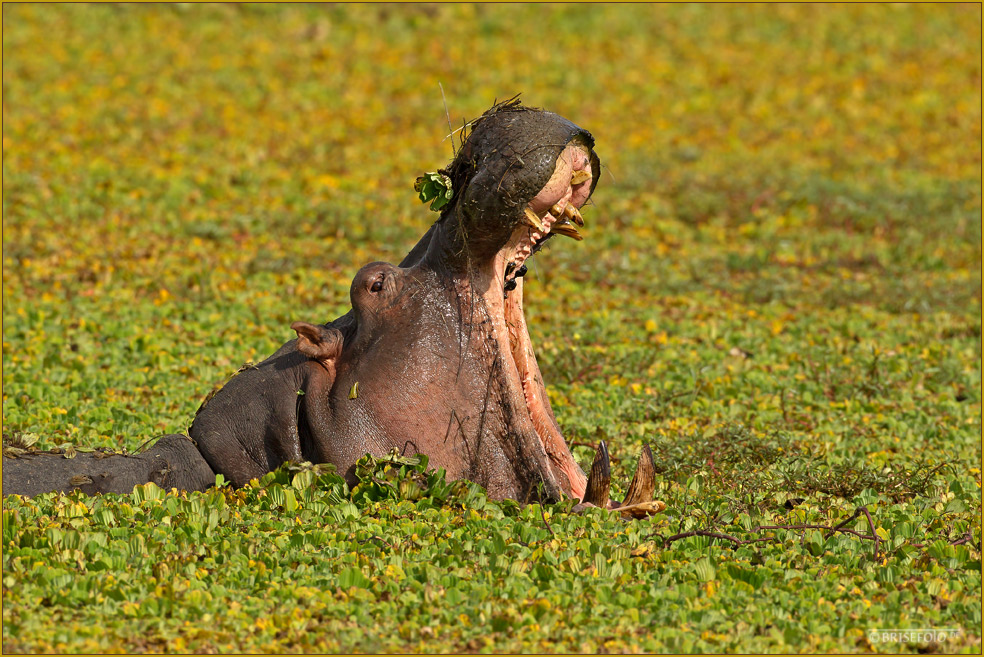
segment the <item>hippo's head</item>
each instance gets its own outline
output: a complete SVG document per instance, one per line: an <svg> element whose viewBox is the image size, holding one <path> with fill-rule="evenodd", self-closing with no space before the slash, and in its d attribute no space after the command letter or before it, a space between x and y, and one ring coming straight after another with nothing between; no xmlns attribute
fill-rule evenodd
<svg viewBox="0 0 984 657"><path fill-rule="evenodd" d="M583 226L578 209L586 203L597 184L601 164L593 149L594 140L590 133L557 114L523 106L515 101L507 101L492 108L476 121L446 173L451 178L454 195L442 215L454 221L457 235L470 257L480 259L499 254L508 245L515 251L509 261L519 267L527 256L554 233L581 239L575 224Z"/></svg>

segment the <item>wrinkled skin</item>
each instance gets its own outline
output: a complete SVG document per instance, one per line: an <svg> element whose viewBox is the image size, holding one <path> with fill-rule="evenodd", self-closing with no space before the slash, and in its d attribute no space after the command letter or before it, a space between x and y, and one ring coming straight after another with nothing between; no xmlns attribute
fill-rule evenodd
<svg viewBox="0 0 984 657"><path fill-rule="evenodd" d="M202 460L183 469L200 473L203 463L238 487L288 461L331 462L351 481L355 462L366 453L427 453L431 466L445 468L450 479L466 478L486 487L493 498L558 500L568 496L589 505L609 506L607 452L600 448L591 485L570 454L550 407L523 317L522 301L524 261L557 234L581 239L575 225L584 225L578 209L587 202L597 183L600 166L590 134L562 117L509 102L494 107L478 120L447 170L455 195L431 228L398 266L375 262L360 269L351 286L352 311L325 326L296 321L292 326L298 336L257 366L246 367L201 406L189 431ZM631 504L651 496L652 486L644 482ZM4 493L19 491L8 488L7 467L24 468L5 457ZM196 488L201 483L197 474L179 487Z"/></svg>

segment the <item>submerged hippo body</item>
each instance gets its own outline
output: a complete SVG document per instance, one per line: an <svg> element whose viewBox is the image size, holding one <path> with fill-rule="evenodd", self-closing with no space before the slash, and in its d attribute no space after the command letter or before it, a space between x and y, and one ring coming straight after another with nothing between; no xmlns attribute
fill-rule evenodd
<svg viewBox="0 0 984 657"><path fill-rule="evenodd" d="M73 455L47 452L36 452L21 454L15 458L8 457L6 449L3 461L3 493L31 496L53 491L79 490L86 494L109 493L130 494L136 485L152 482L165 489L204 490L215 484L215 474L203 458L192 441L187 436L167 435L162 437L150 448L135 456L100 452L78 452Z"/></svg>
<svg viewBox="0 0 984 657"><path fill-rule="evenodd" d="M466 478L486 487L492 497L521 500L570 498L595 503L607 501L607 451L603 463L596 459L591 484L573 459L552 413L524 320L522 302L524 262L555 234L581 239L575 225L584 225L579 211L596 187L600 165L589 133L558 115L508 102L495 106L478 119L446 172L454 194L434 224L400 264L373 263L360 269L351 286L352 312L324 325L294 322L296 337L259 365L246 367L203 404L188 432L202 460L184 466L190 474L179 488L202 487L202 465L240 486L288 461L331 462L351 480L355 462L366 453L427 453L431 466L444 468L451 479ZM7 473L12 468L16 485L26 459L4 459L4 493L20 492ZM652 486L642 486L640 496L651 494ZM600 493L596 469L605 480Z"/></svg>

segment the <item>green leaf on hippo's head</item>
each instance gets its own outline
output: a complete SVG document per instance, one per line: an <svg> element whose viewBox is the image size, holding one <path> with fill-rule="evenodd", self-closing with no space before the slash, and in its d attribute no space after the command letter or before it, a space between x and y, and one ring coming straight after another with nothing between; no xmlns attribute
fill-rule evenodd
<svg viewBox="0 0 984 657"><path fill-rule="evenodd" d="M448 203L453 196L452 183L450 178L446 175L440 172L428 172L415 179L414 190L418 192L418 196L423 203L431 202L430 210L438 211Z"/></svg>

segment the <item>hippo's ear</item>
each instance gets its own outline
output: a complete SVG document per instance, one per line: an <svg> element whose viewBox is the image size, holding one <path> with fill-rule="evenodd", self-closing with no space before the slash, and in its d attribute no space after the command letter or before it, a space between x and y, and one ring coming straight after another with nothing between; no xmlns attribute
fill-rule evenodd
<svg viewBox="0 0 984 657"><path fill-rule="evenodd" d="M290 326L298 334L297 349L303 354L311 358L321 361L330 361L336 359L341 353L343 338L342 334L336 329L327 327L323 325L315 325L305 322L297 321Z"/></svg>

